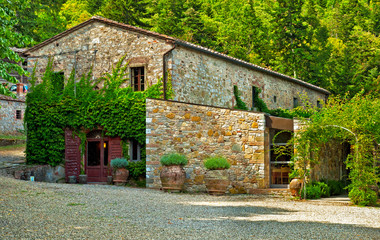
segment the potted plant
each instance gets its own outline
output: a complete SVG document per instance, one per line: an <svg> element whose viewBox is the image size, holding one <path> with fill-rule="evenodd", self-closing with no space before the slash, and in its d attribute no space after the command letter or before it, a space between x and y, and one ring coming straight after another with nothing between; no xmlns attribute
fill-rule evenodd
<svg viewBox="0 0 380 240"><path fill-rule="evenodd" d="M85 172L84 161L84 159L82 158L80 171L79 180L79 184L87 184L87 176Z"/></svg>
<svg viewBox="0 0 380 240"><path fill-rule="evenodd" d="M215 156L207 158L204 162L204 167L208 170L205 175L205 182L208 193L212 195L221 195L225 194L229 185L229 176L227 170L228 169L230 168L230 164L227 160L227 159L221 156Z"/></svg>
<svg viewBox="0 0 380 240"><path fill-rule="evenodd" d="M175 192L179 192L183 190L184 183L186 178L186 174L183 168L188 162L185 156L177 153L171 153L173 154L168 154L161 157L160 161L163 167L160 176L162 186L162 190L167 191Z"/></svg>
<svg viewBox="0 0 380 240"><path fill-rule="evenodd" d="M129 171L127 169L129 162L124 158L116 158L112 160L111 161L111 167L113 168L114 174L113 178L113 182L117 184L125 184L127 181L129 175Z"/></svg>

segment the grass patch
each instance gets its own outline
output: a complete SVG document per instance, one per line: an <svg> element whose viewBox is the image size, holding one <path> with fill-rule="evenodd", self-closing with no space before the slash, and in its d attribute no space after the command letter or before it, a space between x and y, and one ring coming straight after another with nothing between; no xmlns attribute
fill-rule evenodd
<svg viewBox="0 0 380 240"><path fill-rule="evenodd" d="M17 140L26 140L26 135L0 135L0 139L4 139Z"/></svg>
<svg viewBox="0 0 380 240"><path fill-rule="evenodd" d="M25 148L26 148L26 144L16 144L16 145L0 146L0 151L9 150L19 150Z"/></svg>
<svg viewBox="0 0 380 240"><path fill-rule="evenodd" d="M85 205L85 203L68 203L67 206L78 206Z"/></svg>

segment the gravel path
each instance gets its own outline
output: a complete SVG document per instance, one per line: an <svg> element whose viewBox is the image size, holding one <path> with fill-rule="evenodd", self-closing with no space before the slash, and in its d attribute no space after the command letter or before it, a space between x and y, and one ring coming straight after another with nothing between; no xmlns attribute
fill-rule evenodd
<svg viewBox="0 0 380 240"><path fill-rule="evenodd" d="M25 152L25 146L20 146L22 147L17 147L10 149L5 149L7 150L0 149L0 164L7 162L10 163L21 163L25 162L25 155L24 150Z"/></svg>
<svg viewBox="0 0 380 240"><path fill-rule="evenodd" d="M188 194L172 194L154 190L96 185L75 185L29 182L0 177L0 239L330 239L380 239L380 208L369 208L339 205L319 201L312 202L290 201L285 199L251 195L241 195L216 197L203 194L192 195Z"/></svg>

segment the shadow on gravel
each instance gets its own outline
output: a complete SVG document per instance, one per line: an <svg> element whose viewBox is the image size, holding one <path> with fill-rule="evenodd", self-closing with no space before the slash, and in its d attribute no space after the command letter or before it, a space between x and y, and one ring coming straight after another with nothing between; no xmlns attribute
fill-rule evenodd
<svg viewBox="0 0 380 240"><path fill-rule="evenodd" d="M286 222L273 220L234 220L234 218L225 218L227 219L209 220L204 220L200 219L194 220L198 226L202 226L202 230L211 231L216 228L227 228L244 229L251 235L252 239L380 239L380 229L351 224L343 224L323 222L293 221Z"/></svg>
<svg viewBox="0 0 380 240"><path fill-rule="evenodd" d="M210 214L213 218L226 217L232 218L235 217L249 217L255 215L280 215L287 214L293 212L297 212L295 211L289 210L281 208L270 207L252 206L225 206L223 202L218 202L219 206L209 206L202 204L191 204L190 209L195 209L195 212L203 212L205 211ZM184 210L186 213L186 205L184 205Z"/></svg>

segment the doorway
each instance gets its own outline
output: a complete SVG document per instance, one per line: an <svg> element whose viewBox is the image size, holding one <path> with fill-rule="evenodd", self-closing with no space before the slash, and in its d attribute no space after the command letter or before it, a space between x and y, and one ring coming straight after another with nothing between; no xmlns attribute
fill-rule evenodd
<svg viewBox="0 0 380 240"><path fill-rule="evenodd" d="M292 138L292 133L291 131L276 129L270 129L270 188L288 188L289 182L289 175L291 171L290 167L291 159L291 155L293 151L293 147L288 145L288 141ZM276 148L281 148L280 152L276 151Z"/></svg>
<svg viewBox="0 0 380 240"><path fill-rule="evenodd" d="M86 173L88 177L88 182L107 182L107 178L111 173L109 163L110 159L109 148L109 142L108 138L103 138L99 135L95 134L95 138L93 132L88 134L86 149Z"/></svg>

